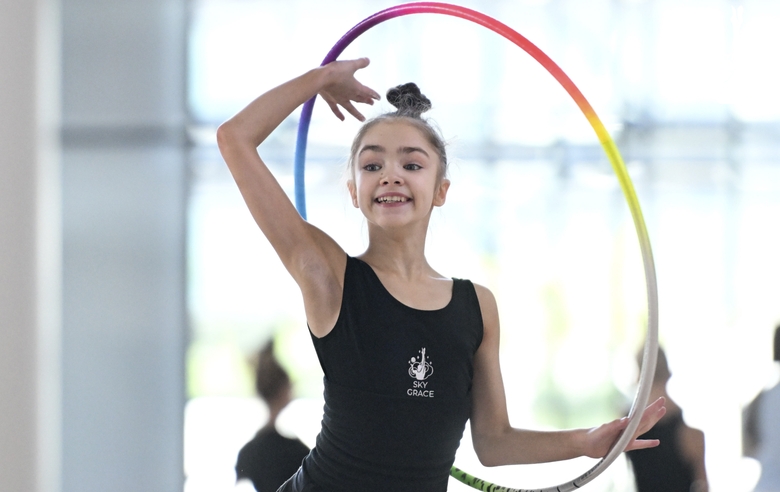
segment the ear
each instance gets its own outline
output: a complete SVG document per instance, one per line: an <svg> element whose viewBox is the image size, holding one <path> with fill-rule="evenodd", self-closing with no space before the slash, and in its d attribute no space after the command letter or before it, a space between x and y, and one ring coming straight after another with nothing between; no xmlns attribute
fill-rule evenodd
<svg viewBox="0 0 780 492"><path fill-rule="evenodd" d="M441 180L441 181L436 190L433 201L433 205L439 207L445 204L446 198L447 193L450 186L450 180L445 178Z"/></svg>
<svg viewBox="0 0 780 492"><path fill-rule="evenodd" d="M349 191L352 203L355 208L359 208L357 197L357 193L356 186L354 180L355 179L349 179L347 182L347 186Z"/></svg>

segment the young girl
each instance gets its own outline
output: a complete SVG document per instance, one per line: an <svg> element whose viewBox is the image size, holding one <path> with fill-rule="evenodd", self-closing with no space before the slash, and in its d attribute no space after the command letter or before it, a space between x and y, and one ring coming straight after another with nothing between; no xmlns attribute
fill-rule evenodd
<svg viewBox="0 0 780 492"><path fill-rule="evenodd" d="M303 220L257 153L257 147L299 105L319 94L342 121L342 108L362 122L364 118L353 103L371 104L381 96L355 79L355 72L369 65L367 58L336 62L316 68L260 96L218 129L217 144L254 218L301 289L308 325L325 377L325 403L322 427L315 446L298 471L279 491L446 491L449 472L466 423L470 419L474 450L485 466L556 461L582 456L603 457L628 421L624 418L590 429L543 432L510 427L499 360L499 321L495 299L487 288L441 275L429 265L423 252L432 208L444 205L450 184L446 176L447 157L442 139L420 116L431 104L412 83L388 91L388 99L398 110L370 121L358 132L351 149L349 191L353 205L361 210L368 224L369 247L360 256L351 257L324 232ZM636 435L646 432L666 412L662 398L647 407ZM657 440L633 440L628 450L658 446Z"/></svg>

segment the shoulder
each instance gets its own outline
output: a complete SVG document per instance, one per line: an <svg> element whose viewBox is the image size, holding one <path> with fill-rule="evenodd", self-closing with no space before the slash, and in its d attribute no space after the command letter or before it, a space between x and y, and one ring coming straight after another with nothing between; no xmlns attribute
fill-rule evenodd
<svg viewBox="0 0 780 492"><path fill-rule="evenodd" d="M489 315L493 313L497 313L497 303L494 295L491 290L484 286L476 283L473 283L474 288L481 308L484 316Z"/></svg>
<svg viewBox="0 0 780 492"><path fill-rule="evenodd" d="M486 301L495 304L495 297L490 289L478 283L472 282L480 302Z"/></svg>
<svg viewBox="0 0 780 492"><path fill-rule="evenodd" d="M480 309L482 318L484 334L489 337L492 333L498 333L499 321L497 303L494 294L486 287L476 283L473 283Z"/></svg>
<svg viewBox="0 0 780 492"><path fill-rule="evenodd" d="M698 429L687 426L683 426L683 436L689 441L694 444L698 446L704 446L704 432Z"/></svg>
<svg viewBox="0 0 780 492"><path fill-rule="evenodd" d="M680 439L681 445L686 455L687 455L692 459L697 459L704 456L705 442L704 433L700 430L684 424L679 428L678 435Z"/></svg>
<svg viewBox="0 0 780 492"><path fill-rule="evenodd" d="M237 456L237 465L244 468L255 461L258 450L258 443L256 437L244 444L244 445L240 450Z"/></svg>

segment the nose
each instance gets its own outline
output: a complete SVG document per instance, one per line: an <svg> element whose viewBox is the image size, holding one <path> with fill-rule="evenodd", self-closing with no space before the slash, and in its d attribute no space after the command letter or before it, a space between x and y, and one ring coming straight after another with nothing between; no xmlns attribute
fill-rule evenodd
<svg viewBox="0 0 780 492"><path fill-rule="evenodd" d="M392 184L399 185L403 184L403 179L396 167L392 166L393 167L387 167L381 178L381 184L384 185Z"/></svg>

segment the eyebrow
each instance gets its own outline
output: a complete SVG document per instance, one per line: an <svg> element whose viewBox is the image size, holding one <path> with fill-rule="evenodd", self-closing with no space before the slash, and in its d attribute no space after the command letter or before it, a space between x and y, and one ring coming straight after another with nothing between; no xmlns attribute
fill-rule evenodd
<svg viewBox="0 0 780 492"><path fill-rule="evenodd" d="M421 153L427 157L429 157L428 153L423 149L418 147L401 147L400 149L399 147L399 152L404 154L408 154L416 152L420 152Z"/></svg>
<svg viewBox="0 0 780 492"><path fill-rule="evenodd" d="M418 147L405 146L403 147L399 147L398 152L404 154L410 154L415 152L419 152L429 158L429 154L422 148ZM358 155L362 155L362 153L367 151L381 153L385 153L386 149L382 146L378 145L366 145L359 151Z"/></svg>

